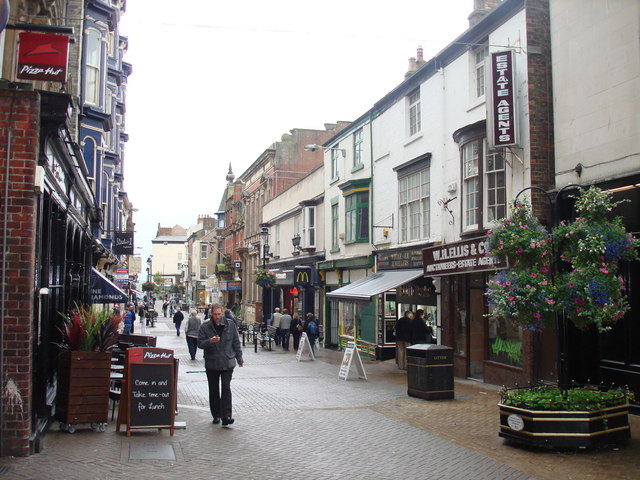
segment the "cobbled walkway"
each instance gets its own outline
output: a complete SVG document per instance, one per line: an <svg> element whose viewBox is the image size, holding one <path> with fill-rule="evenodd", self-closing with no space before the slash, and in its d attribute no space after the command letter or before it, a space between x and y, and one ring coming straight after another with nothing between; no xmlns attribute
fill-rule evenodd
<svg viewBox="0 0 640 480"><path fill-rule="evenodd" d="M377 479L440 479L444 480L487 479L637 479L640 466L638 440L635 436L629 448L618 451L564 455L527 451L505 445L497 436L497 388L463 381L456 381L456 401L426 401L406 396L406 375L396 369L392 362L365 362L368 380L338 378L340 353L319 348L316 360L296 361L294 352L283 352L277 346L271 351L244 346L245 368L236 368L232 382L235 423L231 429L212 425L208 405L207 385L201 351L195 361L190 360L183 334L178 337L169 319L160 317L157 327L147 331L158 336L158 347L173 349L180 362L178 381L178 421L186 422L186 429L177 429L172 437L167 430L135 430L130 437L115 431L115 422L110 422L106 433L79 428L74 435L51 428L45 439L42 452L27 458L0 458L0 479L55 479L84 480L208 478L213 479Z"/></svg>

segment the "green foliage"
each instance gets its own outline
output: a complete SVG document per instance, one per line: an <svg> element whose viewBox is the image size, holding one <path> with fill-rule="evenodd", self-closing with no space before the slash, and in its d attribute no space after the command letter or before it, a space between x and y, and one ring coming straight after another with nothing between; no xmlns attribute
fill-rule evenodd
<svg viewBox="0 0 640 480"><path fill-rule="evenodd" d="M509 360L515 364L520 365L522 364L522 341L516 341L508 340L498 337L497 337L491 345L491 350L494 355L498 355L502 354L506 355Z"/></svg>
<svg viewBox="0 0 640 480"><path fill-rule="evenodd" d="M154 290L155 286L156 285L152 282L146 282L142 284L142 290L148 292L150 292Z"/></svg>
<svg viewBox="0 0 640 480"><path fill-rule="evenodd" d="M625 404L634 398L633 394L627 387L604 390L594 386L577 387L568 389L564 391L555 386L542 385L528 388L510 389L504 389L500 392L502 404L510 406L532 410L555 411L595 411Z"/></svg>
<svg viewBox="0 0 640 480"><path fill-rule="evenodd" d="M73 310L67 315L61 314L64 320L62 325L57 327L61 337L61 342L53 343L63 350L80 351L88 352L93 351L103 352L108 350L116 343L116 336L121 318L106 310L97 311L90 305L81 306L76 304Z"/></svg>

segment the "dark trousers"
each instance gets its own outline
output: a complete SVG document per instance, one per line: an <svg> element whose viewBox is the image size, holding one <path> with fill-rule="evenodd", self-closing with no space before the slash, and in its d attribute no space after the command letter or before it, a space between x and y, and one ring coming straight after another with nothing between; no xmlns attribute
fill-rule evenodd
<svg viewBox="0 0 640 480"><path fill-rule="evenodd" d="M289 350L289 346L290 332L289 330L281 330L282 334L282 346L284 350Z"/></svg>
<svg viewBox="0 0 640 480"><path fill-rule="evenodd" d="M187 336L186 339L191 359L193 360L196 358L197 348L197 343L198 339L197 337L193 337Z"/></svg>
<svg viewBox="0 0 640 480"><path fill-rule="evenodd" d="M282 331L279 329L281 328L276 328L275 333L275 339L274 337L275 343L276 345L280 345L282 337Z"/></svg>
<svg viewBox="0 0 640 480"><path fill-rule="evenodd" d="M232 418L232 397L230 385L233 373L233 369L220 371L218 370L206 370L209 388L209 393L210 409L212 417L223 418Z"/></svg>
<svg viewBox="0 0 640 480"><path fill-rule="evenodd" d="M300 337L301 339L301 334L300 332L296 330L291 333L291 335L293 338L293 350L295 350L297 351L299 347Z"/></svg>

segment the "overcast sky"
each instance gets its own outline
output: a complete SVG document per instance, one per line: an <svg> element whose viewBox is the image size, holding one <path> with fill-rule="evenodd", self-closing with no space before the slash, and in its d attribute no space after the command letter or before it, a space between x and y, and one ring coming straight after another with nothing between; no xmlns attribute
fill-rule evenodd
<svg viewBox="0 0 640 480"><path fill-rule="evenodd" d="M129 37L129 48L124 59L134 67L128 81L126 105L126 130L130 138L125 147L125 188L135 209L136 243L145 263L159 224L166 228L179 224L186 228L196 223L198 215L214 213L219 205L229 164L238 177L274 142L293 128L323 129L324 123L355 120L403 80L409 57L415 56L418 44L423 46L425 61L431 58L466 29L474 0L399 0L390 3L365 0L325 0L321 3L296 0L252 0L225 2L217 0L147 1L129 1L121 22L121 33Z"/></svg>

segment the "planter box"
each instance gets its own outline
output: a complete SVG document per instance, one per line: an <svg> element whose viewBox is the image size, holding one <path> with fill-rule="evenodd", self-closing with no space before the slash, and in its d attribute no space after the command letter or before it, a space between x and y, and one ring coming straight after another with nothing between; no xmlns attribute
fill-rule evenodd
<svg viewBox="0 0 640 480"><path fill-rule="evenodd" d="M104 423L108 422L109 406L109 396L111 361L111 352L84 352L68 351L62 353L59 361L56 403L56 418L61 422L71 425L82 423Z"/></svg>
<svg viewBox="0 0 640 480"><path fill-rule="evenodd" d="M630 429L628 421L628 404L596 411L541 411L524 409L500 404L500 437L529 446L580 448L588 448L601 447L607 445L624 445L630 440Z"/></svg>

